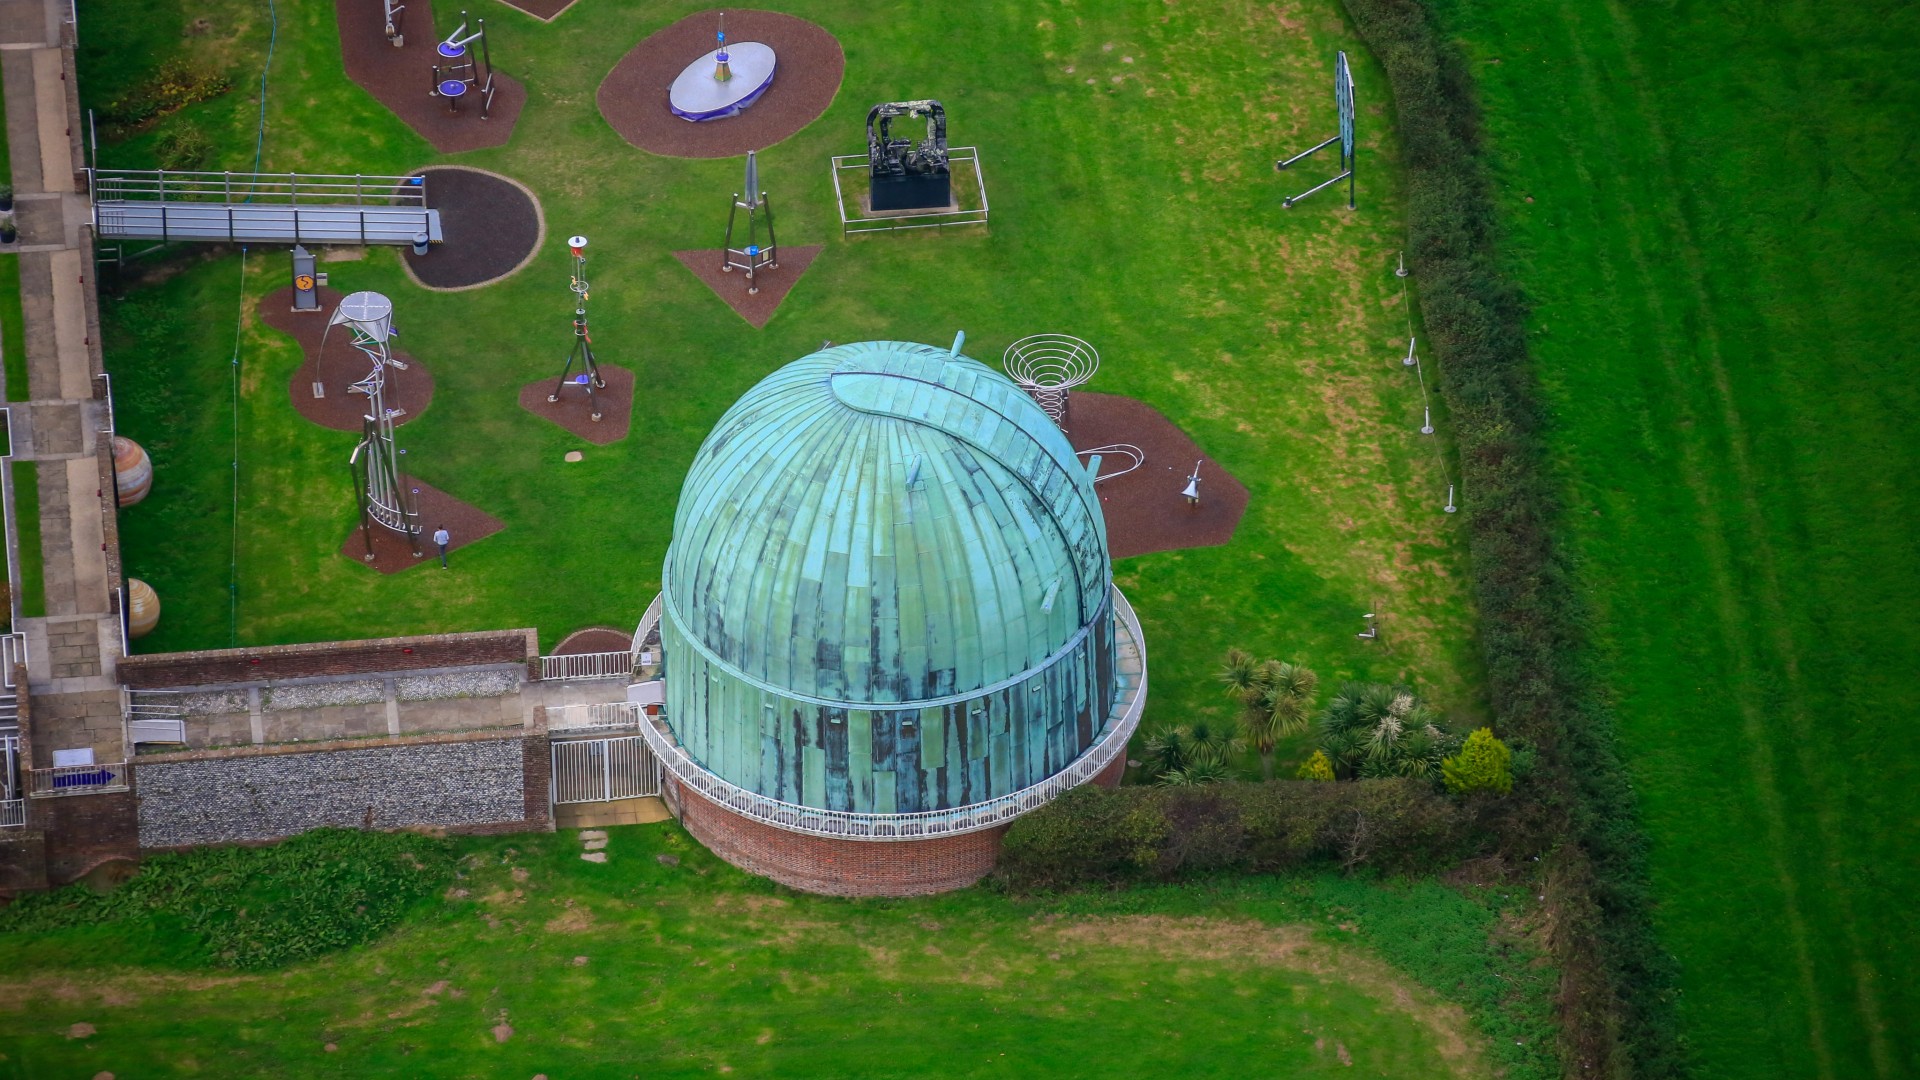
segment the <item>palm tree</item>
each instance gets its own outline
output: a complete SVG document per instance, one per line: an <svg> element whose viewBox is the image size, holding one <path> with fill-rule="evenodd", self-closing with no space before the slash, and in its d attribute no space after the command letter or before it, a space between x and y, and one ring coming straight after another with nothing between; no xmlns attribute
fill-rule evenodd
<svg viewBox="0 0 1920 1080"><path fill-rule="evenodd" d="M1231 779L1231 770L1225 763L1211 762L1194 762L1182 768L1163 773L1157 781L1158 786L1168 787L1199 786L1223 782Z"/></svg>
<svg viewBox="0 0 1920 1080"><path fill-rule="evenodd" d="M1189 763L1227 766L1232 757L1246 747L1233 721L1211 721L1201 720L1185 726Z"/></svg>
<svg viewBox="0 0 1920 1080"><path fill-rule="evenodd" d="M1441 774L1441 761L1453 750L1455 739L1440 726L1437 715L1405 687L1380 684L1347 683L1339 691L1319 717L1322 748L1343 778L1397 776L1433 779Z"/></svg>
<svg viewBox="0 0 1920 1080"><path fill-rule="evenodd" d="M1189 763L1191 752L1186 729L1178 726L1159 729L1149 737L1145 749L1148 768L1153 773L1163 775L1180 770Z"/></svg>
<svg viewBox="0 0 1920 1080"><path fill-rule="evenodd" d="M1303 665L1269 660L1257 663L1250 654L1236 648L1228 651L1225 664L1218 677L1230 695L1242 704L1244 730L1261 757L1263 779L1271 780L1273 776L1273 756L1279 739L1306 730L1318 687L1318 675Z"/></svg>

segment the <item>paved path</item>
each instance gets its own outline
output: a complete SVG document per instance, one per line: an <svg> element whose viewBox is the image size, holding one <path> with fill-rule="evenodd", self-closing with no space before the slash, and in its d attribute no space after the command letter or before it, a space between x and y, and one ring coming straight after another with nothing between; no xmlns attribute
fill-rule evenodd
<svg viewBox="0 0 1920 1080"><path fill-rule="evenodd" d="M88 235L89 206L82 188L81 120L65 21L71 10L65 0L0 0L0 79L4 80L7 134L12 163L29 401L11 405L15 479L31 468L38 481L47 616L18 621L27 638L36 760L56 749L92 745L100 762L125 759L114 668L122 643L114 596L119 580L117 527L112 501L110 407L106 399Z"/></svg>

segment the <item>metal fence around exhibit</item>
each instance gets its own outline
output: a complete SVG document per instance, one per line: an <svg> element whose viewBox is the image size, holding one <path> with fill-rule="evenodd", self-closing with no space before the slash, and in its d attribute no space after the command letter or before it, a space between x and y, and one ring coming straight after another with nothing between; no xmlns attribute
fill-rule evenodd
<svg viewBox="0 0 1920 1080"><path fill-rule="evenodd" d="M1136 613L1116 587L1112 592L1121 656L1122 677L1130 680L1124 701L1098 740L1065 769L1039 783L994 799L947 810L886 814L824 810L776 800L736 786L693 762L657 717L639 728L664 770L699 795L730 811L788 831L839 839L877 841L959 835L995 827L1045 805L1070 789L1092 780L1123 755L1139 722L1146 698L1146 652Z"/></svg>
<svg viewBox="0 0 1920 1080"><path fill-rule="evenodd" d="M552 743L552 801L556 804L609 801L658 795L660 791L660 772L658 763L647 743L640 735L618 737L560 740Z"/></svg>
<svg viewBox="0 0 1920 1080"><path fill-rule="evenodd" d="M867 154L833 156L831 160L833 181L844 234L988 223L990 209L977 147L952 147L948 152L949 169L961 164L970 165L974 174L979 203L978 207L952 210L900 211L884 216L860 216L856 200L854 216L849 216L847 197L842 185L842 172L868 173L870 160Z"/></svg>

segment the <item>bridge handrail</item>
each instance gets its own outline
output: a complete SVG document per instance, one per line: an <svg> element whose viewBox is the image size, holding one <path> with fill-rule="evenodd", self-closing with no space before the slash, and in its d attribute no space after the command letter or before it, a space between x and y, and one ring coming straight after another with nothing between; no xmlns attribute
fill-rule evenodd
<svg viewBox="0 0 1920 1080"><path fill-rule="evenodd" d="M425 205L426 186L422 177L358 174L249 173L163 170L95 170L91 181L95 203L137 201L231 203L244 202L300 205L304 203L343 205Z"/></svg>

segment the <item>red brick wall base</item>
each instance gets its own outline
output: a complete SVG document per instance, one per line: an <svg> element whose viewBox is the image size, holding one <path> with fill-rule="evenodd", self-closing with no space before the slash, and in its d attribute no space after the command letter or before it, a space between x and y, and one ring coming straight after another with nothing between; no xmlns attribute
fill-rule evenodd
<svg viewBox="0 0 1920 1080"><path fill-rule="evenodd" d="M938 839L877 842L838 840L785 831L727 812L696 793L682 791L670 775L662 778L667 801L693 836L717 855L736 867L802 891L837 896L916 896L955 890L975 884L993 868L1005 827Z"/></svg>

